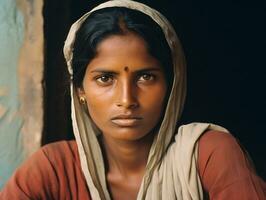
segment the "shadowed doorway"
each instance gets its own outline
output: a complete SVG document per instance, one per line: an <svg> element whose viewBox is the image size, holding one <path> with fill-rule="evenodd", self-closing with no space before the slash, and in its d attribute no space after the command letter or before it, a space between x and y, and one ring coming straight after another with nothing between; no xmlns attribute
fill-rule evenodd
<svg viewBox="0 0 266 200"><path fill-rule="evenodd" d="M72 128L70 110L69 79L66 65L63 54L63 46L68 32L72 23L76 20L83 14L102 1L74 0L45 0L43 12L44 20L45 51L45 64L43 86L44 84L44 124L42 140L42 145L56 141L74 138Z"/></svg>

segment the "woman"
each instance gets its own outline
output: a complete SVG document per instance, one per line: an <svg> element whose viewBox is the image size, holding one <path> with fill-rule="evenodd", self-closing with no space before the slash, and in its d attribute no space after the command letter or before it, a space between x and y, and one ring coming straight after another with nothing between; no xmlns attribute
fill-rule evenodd
<svg viewBox="0 0 266 200"><path fill-rule="evenodd" d="M35 154L17 170L0 195L1 199L91 199L96 200L103 199L140 199L159 200L186 199L213 199L217 200L228 199L265 199L265 186L262 180L257 177L245 155L235 140L226 129L212 124L194 123L178 127L177 123L184 105L186 85L185 62L180 44L173 29L166 19L158 12L142 4L127 0L113 0L100 5L85 15L72 26L65 44L64 52L71 78L72 116L76 141L64 141L45 146Z"/></svg>

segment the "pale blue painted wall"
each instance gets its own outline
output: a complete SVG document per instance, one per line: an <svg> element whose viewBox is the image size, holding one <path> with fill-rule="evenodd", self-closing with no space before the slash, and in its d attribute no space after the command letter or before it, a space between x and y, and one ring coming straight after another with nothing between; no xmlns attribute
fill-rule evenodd
<svg viewBox="0 0 266 200"><path fill-rule="evenodd" d="M0 190L6 181L11 175L16 167L20 164L24 157L20 132L23 122L22 118L17 113L20 105L19 101L18 84L18 69L17 69L19 53L23 41L24 25L23 15L18 9L16 5L16 0L0 0L0 106L3 110L0 114Z"/></svg>

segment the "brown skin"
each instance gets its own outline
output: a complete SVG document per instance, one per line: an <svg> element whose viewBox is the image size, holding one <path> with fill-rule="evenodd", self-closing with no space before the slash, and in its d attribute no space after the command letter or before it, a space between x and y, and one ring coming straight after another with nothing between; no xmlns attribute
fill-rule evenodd
<svg viewBox="0 0 266 200"><path fill-rule="evenodd" d="M144 173L151 144L152 144L153 136L156 132L156 126L159 122L164 111L164 102L167 90L167 85L163 70L158 60L151 56L147 50L145 41L140 37L132 33L127 33L124 35L114 35L104 39L98 46L96 56L88 65L83 82L83 89L79 89L79 96L85 97L90 116L99 129L102 131L102 143L106 158L107 166L107 182L113 199L136 199Z"/></svg>

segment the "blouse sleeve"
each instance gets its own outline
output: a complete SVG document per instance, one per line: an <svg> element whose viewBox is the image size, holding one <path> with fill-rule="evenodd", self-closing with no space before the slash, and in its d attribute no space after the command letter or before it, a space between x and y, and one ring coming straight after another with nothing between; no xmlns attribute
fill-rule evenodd
<svg viewBox="0 0 266 200"><path fill-rule="evenodd" d="M266 200L266 183L256 175L247 156L241 148L235 138L229 134L216 131L208 131L199 139L199 158L198 162L200 175L204 189L209 196L209 199L214 200Z"/></svg>
<svg viewBox="0 0 266 200"><path fill-rule="evenodd" d="M10 179L6 184L4 188L0 194L0 200L5 200L12 199L17 200L50 199L57 199L57 197L53 196L55 194L58 187L58 181L56 177L55 173L48 159L42 149L33 154L23 165L18 168Z"/></svg>

